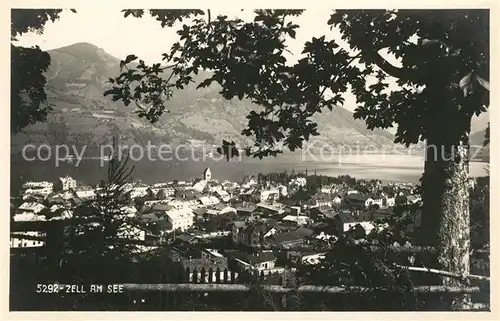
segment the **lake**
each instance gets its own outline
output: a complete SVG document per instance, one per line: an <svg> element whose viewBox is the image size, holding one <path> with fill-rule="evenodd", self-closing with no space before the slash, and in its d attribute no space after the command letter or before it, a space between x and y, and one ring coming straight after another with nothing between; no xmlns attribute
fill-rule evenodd
<svg viewBox="0 0 500 321"><path fill-rule="evenodd" d="M133 178L148 184L177 180L189 180L201 176L204 169L210 167L213 178L221 180L225 179L238 181L246 174L288 171L303 172L307 170L309 174L313 174L315 170L319 174L333 176L346 174L356 178L377 179L384 181L403 181L417 183L422 174L424 162L424 155L394 154L377 154L330 156L309 155L303 156L300 151L266 158L260 160L251 158L233 159L228 162L225 158L220 160L211 158L207 156L203 159L197 158L184 161L168 161L143 159L139 161L130 160L129 165L135 166ZM47 180L54 181L63 176L70 175L82 183L89 184L95 184L106 177L107 163L94 159L83 159L77 168L76 163L62 162L57 168L54 161L26 161L19 157L13 159L11 163L11 173L13 188L29 180ZM470 162L470 176L481 176L486 175L485 169L488 163L480 162Z"/></svg>

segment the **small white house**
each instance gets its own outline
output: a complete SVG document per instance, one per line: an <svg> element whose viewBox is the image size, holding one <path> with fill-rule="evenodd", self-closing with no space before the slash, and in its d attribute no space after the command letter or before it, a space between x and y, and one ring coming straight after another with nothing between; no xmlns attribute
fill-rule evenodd
<svg viewBox="0 0 500 321"><path fill-rule="evenodd" d="M36 240L27 238L23 238L23 236L34 237L43 237L45 233L38 231L28 231L24 232L19 232L11 233L10 242L10 248L25 248L42 247L45 245L45 241L41 240Z"/></svg>

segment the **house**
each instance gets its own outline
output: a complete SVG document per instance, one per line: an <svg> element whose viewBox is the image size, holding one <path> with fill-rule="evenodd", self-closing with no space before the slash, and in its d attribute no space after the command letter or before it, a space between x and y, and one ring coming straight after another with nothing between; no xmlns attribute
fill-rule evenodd
<svg viewBox="0 0 500 321"><path fill-rule="evenodd" d="M38 182L28 181L29 182L25 182L22 186L23 189L38 188L53 187L53 182L43 181Z"/></svg>
<svg viewBox="0 0 500 321"><path fill-rule="evenodd" d="M275 264L277 259L272 251L268 250L269 251L261 251L254 254L249 254L241 252L237 252L232 254L232 258L238 265L242 270L246 270L257 271L262 272L271 270L275 268Z"/></svg>
<svg viewBox="0 0 500 321"><path fill-rule="evenodd" d="M144 204L141 211L141 215L144 216L144 214L154 214L158 217L160 217L164 216L166 212L175 208L175 207L162 201L148 201L144 203Z"/></svg>
<svg viewBox="0 0 500 321"><path fill-rule="evenodd" d="M176 235L175 238L175 243L186 245L191 245L198 244L200 239L197 236L193 235L182 234L180 235Z"/></svg>
<svg viewBox="0 0 500 321"><path fill-rule="evenodd" d="M39 214L40 212L46 208L43 204L32 202L26 202L19 206L18 211L23 212L27 212L35 214Z"/></svg>
<svg viewBox="0 0 500 321"><path fill-rule="evenodd" d="M45 181L41 182L29 182L24 184L23 187L24 191L23 192L24 196L31 195L40 195L46 197L52 193L53 193L53 183Z"/></svg>
<svg viewBox="0 0 500 321"><path fill-rule="evenodd" d="M68 209L64 206L53 204L49 209L51 216L48 220L56 220L69 219L73 217L73 213L72 210Z"/></svg>
<svg viewBox="0 0 500 321"><path fill-rule="evenodd" d="M254 201L257 202L265 202L276 201L279 199L280 195L279 189L268 189L270 190L265 190L255 191L253 195Z"/></svg>
<svg viewBox="0 0 500 321"><path fill-rule="evenodd" d="M232 239L234 244L238 244L239 242L240 237L239 235L246 226L245 222L239 221L234 221L232 227Z"/></svg>
<svg viewBox="0 0 500 321"><path fill-rule="evenodd" d="M246 190L251 188L257 185L258 184L257 180L256 180L252 178L245 182L240 185L241 188Z"/></svg>
<svg viewBox="0 0 500 321"><path fill-rule="evenodd" d="M13 218L15 222L19 222L36 221L46 221L46 216L44 215L39 215L32 213L26 212L21 213L15 214Z"/></svg>
<svg viewBox="0 0 500 321"><path fill-rule="evenodd" d="M415 204L419 202L420 200L421 202L421 197L416 195L411 195L407 196L407 202L410 204Z"/></svg>
<svg viewBox="0 0 500 321"><path fill-rule="evenodd" d="M198 207L200 208L193 209L193 214L195 215L195 219L198 220L202 219L207 212L207 208L203 207Z"/></svg>
<svg viewBox="0 0 500 321"><path fill-rule="evenodd" d="M45 241L36 238L41 238L45 237L45 233L40 231L24 231L22 232L14 232L10 234L10 248L25 248L42 247L45 245Z"/></svg>
<svg viewBox="0 0 500 321"><path fill-rule="evenodd" d="M216 205L216 204L220 203L220 201L217 197L213 196L203 196L198 199L198 201L199 203L204 206Z"/></svg>
<svg viewBox="0 0 500 321"><path fill-rule="evenodd" d="M45 215L41 214L44 210L48 209L44 205L34 202L25 202L17 209L17 213L13 216L14 221L45 221L46 219Z"/></svg>
<svg viewBox="0 0 500 321"><path fill-rule="evenodd" d="M320 220L328 216L326 215L331 212L334 212L333 208L329 207L315 207L310 209L309 208L308 214L309 212L308 217L315 220L316 221ZM331 215L330 215L330 216L334 217Z"/></svg>
<svg viewBox="0 0 500 321"><path fill-rule="evenodd" d="M357 214L353 214L344 212L338 214L334 217L335 233L338 237L339 236L353 229L359 229L359 228L363 229L362 235L368 234L374 227L374 224L370 221L365 221L363 217L361 217Z"/></svg>
<svg viewBox="0 0 500 321"><path fill-rule="evenodd" d="M219 189L221 190L216 190L214 193L216 196L224 202L229 202L229 201L231 198L227 191L223 190L225 189Z"/></svg>
<svg viewBox="0 0 500 321"><path fill-rule="evenodd" d="M384 203L385 198L381 197L371 197L371 203L367 206L370 206L377 205L379 208L384 206L385 201Z"/></svg>
<svg viewBox="0 0 500 321"><path fill-rule="evenodd" d="M265 244L265 235L273 229L262 222L256 222L246 225L238 234L239 238L238 239L238 244L241 244L252 247L257 247L261 246Z"/></svg>
<svg viewBox="0 0 500 321"><path fill-rule="evenodd" d="M186 230L194 224L194 215L191 209L187 208L183 208L181 209L172 209L166 212L166 216L168 221L172 224L172 228L175 230L179 229L182 231Z"/></svg>
<svg viewBox="0 0 500 321"><path fill-rule="evenodd" d="M203 195L202 193L192 188L188 189L177 189L174 194L176 199L188 202L186 201L195 201L202 197Z"/></svg>
<svg viewBox="0 0 500 321"><path fill-rule="evenodd" d="M291 179L291 180L289 184L295 187L304 187L307 183L307 181L305 177L298 177Z"/></svg>
<svg viewBox="0 0 500 321"><path fill-rule="evenodd" d="M310 220L308 216L290 215L288 215L284 217L283 216L282 221L289 222L293 222L300 226L301 225L307 225Z"/></svg>
<svg viewBox="0 0 500 321"><path fill-rule="evenodd" d="M207 209L206 213L212 215L219 215L236 214L236 209L230 206L227 206L221 203L220 203Z"/></svg>
<svg viewBox="0 0 500 321"><path fill-rule="evenodd" d="M82 200L87 200L94 199L96 195L94 191L91 187L78 187L74 188L74 193L76 197Z"/></svg>
<svg viewBox="0 0 500 321"><path fill-rule="evenodd" d="M301 214L301 207L299 206L289 206L290 210L290 214L296 216L297 216Z"/></svg>
<svg viewBox="0 0 500 321"><path fill-rule="evenodd" d="M168 204L177 209L190 208L195 208L200 207L201 204L200 204L198 200L185 200L173 199L168 202Z"/></svg>
<svg viewBox="0 0 500 321"><path fill-rule="evenodd" d="M326 253L308 253L310 254L302 255L300 259L303 264L314 265L319 263L326 257Z"/></svg>
<svg viewBox="0 0 500 321"><path fill-rule="evenodd" d="M147 226L155 225L156 224L160 221L165 221L166 219L165 212L154 212L150 213L144 213L136 217L137 222L139 222Z"/></svg>
<svg viewBox="0 0 500 321"><path fill-rule="evenodd" d="M46 198L47 197L41 194L37 194L33 193L34 194L29 193L31 194L24 194L22 198L23 201L26 202L34 202L39 203L43 202Z"/></svg>
<svg viewBox="0 0 500 321"><path fill-rule="evenodd" d="M154 185L151 189L155 195L156 196L158 196L161 192L166 197L173 197L175 194L175 190L173 187L163 186L160 185L160 186L155 187Z"/></svg>
<svg viewBox="0 0 500 321"><path fill-rule="evenodd" d="M320 193L331 194L335 192L336 190L332 185L328 185L326 186L321 186L321 188L319 190Z"/></svg>
<svg viewBox="0 0 500 321"><path fill-rule="evenodd" d="M391 207L395 206L395 197L387 195L383 198L383 202L381 207Z"/></svg>
<svg viewBox="0 0 500 321"><path fill-rule="evenodd" d="M274 202L275 203L268 203L262 202L258 204L257 205L257 209L259 209L263 214L274 215L279 215L284 213L284 207L282 204Z"/></svg>
<svg viewBox="0 0 500 321"><path fill-rule="evenodd" d="M302 245L304 242L304 237L301 235L296 231L295 231L290 232L276 233L275 234L271 236L272 241L277 244L280 248L289 249L298 246Z"/></svg>
<svg viewBox="0 0 500 321"><path fill-rule="evenodd" d="M252 214L256 209L256 207L254 206L246 206L242 207L237 207L236 209L238 217L248 217L252 215Z"/></svg>
<svg viewBox="0 0 500 321"><path fill-rule="evenodd" d="M197 282L209 283L210 280L215 283L217 279L222 280L224 277L224 271L228 271L228 259L215 250L192 248L176 247L170 250L169 257L171 261L181 267L187 277L187 282L193 282L197 279ZM232 273L227 273L229 278ZM219 276L217 278L217 271L219 272ZM201 280L204 275L204 278L201 282ZM210 277L210 271L212 274Z"/></svg>
<svg viewBox="0 0 500 321"><path fill-rule="evenodd" d="M198 192L202 193L205 189L207 186L207 181L205 180L201 180L197 182L192 186L192 189L197 191Z"/></svg>
<svg viewBox="0 0 500 321"><path fill-rule="evenodd" d="M315 238L318 240L326 241L330 241L331 240L335 241L338 239L336 236L329 234L327 234L323 231L321 231Z"/></svg>
<svg viewBox="0 0 500 321"><path fill-rule="evenodd" d="M120 208L120 215L124 215L128 217L135 217L137 213L137 209L135 207L131 206L124 206Z"/></svg>
<svg viewBox="0 0 500 321"><path fill-rule="evenodd" d="M358 208L363 209L361 208L366 208L373 203L373 199L366 195L365 195L358 193L350 193L352 194L348 194L344 200L345 204L353 208Z"/></svg>
<svg viewBox="0 0 500 321"><path fill-rule="evenodd" d="M345 212L339 213L334 217L335 226L337 235L340 235L358 226L362 227L366 234L368 234L373 230L375 226L375 220L381 217L371 211L357 214Z"/></svg>
<svg viewBox="0 0 500 321"><path fill-rule="evenodd" d="M129 193L130 198L133 199L146 196L148 195L149 186L135 186L130 188Z"/></svg>
<svg viewBox="0 0 500 321"><path fill-rule="evenodd" d="M149 223L146 223L148 232L155 236L160 236L164 235L173 231L173 228L171 223L162 217L163 218ZM147 237L150 234L146 234Z"/></svg>
<svg viewBox="0 0 500 321"><path fill-rule="evenodd" d="M304 238L308 238L313 236L314 235L314 231L308 228L303 227L299 227L295 232L297 233Z"/></svg>
<svg viewBox="0 0 500 321"><path fill-rule="evenodd" d="M420 201L422 199L418 196L416 195L402 193L402 195L399 195L395 197L395 204L400 205L409 205L414 204Z"/></svg>
<svg viewBox="0 0 500 321"><path fill-rule="evenodd" d="M333 198L331 194L323 193L317 193L311 197L312 203L312 207L331 206L332 206L332 198Z"/></svg>

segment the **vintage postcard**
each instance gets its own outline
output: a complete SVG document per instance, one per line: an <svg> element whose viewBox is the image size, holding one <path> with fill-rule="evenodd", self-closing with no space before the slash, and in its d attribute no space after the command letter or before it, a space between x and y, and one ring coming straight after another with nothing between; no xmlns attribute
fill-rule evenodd
<svg viewBox="0 0 500 321"><path fill-rule="evenodd" d="M10 227L8 309L12 312L63 311L338 312L476 311L487 315L493 312L490 287L490 164L490 82L492 77L493 13L490 7L373 9L365 8L334 9L335 3L304 9L269 9L228 7L163 9L141 3L126 7L61 4L61 8L10 7Z"/></svg>

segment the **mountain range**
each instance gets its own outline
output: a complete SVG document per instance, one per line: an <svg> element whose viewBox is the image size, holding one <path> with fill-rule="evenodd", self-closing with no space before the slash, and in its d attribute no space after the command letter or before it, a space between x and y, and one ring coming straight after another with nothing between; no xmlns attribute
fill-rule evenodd
<svg viewBox="0 0 500 321"><path fill-rule="evenodd" d="M12 153L18 151L27 143L38 144L75 144L98 145L109 141L110 137L120 135L121 143L129 145L134 144L146 145L150 140L152 144L171 143L183 143L197 141L207 141L211 143L220 143L222 139L238 141L246 140L240 133L247 123L246 116L249 111L261 108L247 100L225 100L219 93L220 87L215 84L203 89L196 89L197 84L207 77L208 73L200 73L193 84L182 90L176 91L168 103L169 113L162 116L159 122L152 124L138 117L134 110L133 104L127 107L122 102L113 102L110 97L103 97L104 91L111 87L107 80L120 74L120 59L89 43L78 43L49 51L52 61L47 74L47 102L53 109L49 114L46 122L33 124L11 138ZM321 113L317 118L320 136L314 138L322 142L314 145L330 144L391 145L395 136L388 131L380 129L368 130L364 121L354 119L352 112L338 106L331 111ZM477 125L477 132L484 129L489 118L481 115L486 121L484 125Z"/></svg>

